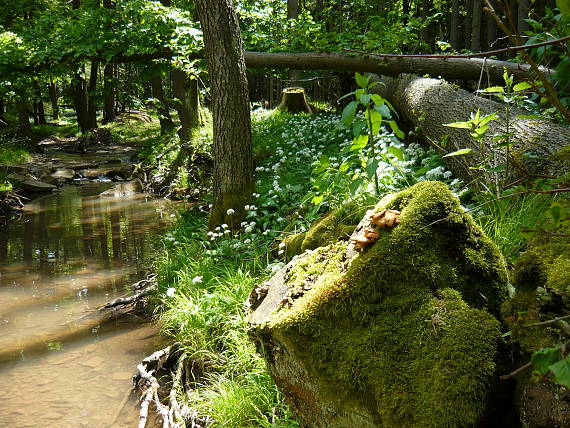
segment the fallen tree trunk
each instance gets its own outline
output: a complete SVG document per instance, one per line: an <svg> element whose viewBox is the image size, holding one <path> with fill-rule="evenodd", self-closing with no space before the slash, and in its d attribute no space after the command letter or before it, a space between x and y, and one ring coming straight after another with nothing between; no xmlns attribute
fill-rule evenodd
<svg viewBox="0 0 570 428"><path fill-rule="evenodd" d="M376 86L374 90L391 102L400 116L410 122L430 144L442 155L466 148L474 150L466 155L445 158L447 166L458 176L469 181L478 180L485 176L481 171L468 168L480 164L491 166L507 164L508 170L501 173L499 177L501 181L548 175L558 177L569 172L568 147L570 140L570 129L543 119L521 117L531 115L528 111L511 108L508 118L504 104L477 96L437 79L423 78L408 74L402 74L397 78L381 77L382 84ZM470 136L470 130L448 127L443 124L468 121L479 108L481 117L496 112L500 118L490 122L486 140L482 145ZM510 134L511 147L499 147L491 138L496 135ZM486 181L497 178L496 174L486 174Z"/></svg>
<svg viewBox="0 0 570 428"><path fill-rule="evenodd" d="M330 70L367 72L391 76L395 76L404 73L429 74L433 76L441 76L449 79L472 80L478 80L482 77L484 82L504 84L503 78L504 68L519 81L529 78L530 66L524 64L478 58L437 58L415 57L388 57L384 58L361 55L352 55L336 53L277 53L243 52L247 68L264 68L283 69L288 68L302 70ZM541 68L546 75L554 72L545 68Z"/></svg>

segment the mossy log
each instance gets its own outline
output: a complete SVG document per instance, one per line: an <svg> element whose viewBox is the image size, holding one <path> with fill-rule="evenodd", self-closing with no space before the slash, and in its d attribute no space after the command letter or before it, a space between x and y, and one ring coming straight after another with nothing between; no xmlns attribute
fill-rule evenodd
<svg viewBox="0 0 570 428"><path fill-rule="evenodd" d="M422 182L407 190L385 198L361 220L353 236L368 226L371 214L385 209L400 210L399 225L382 230L378 241L358 253L350 242L342 241L297 256L271 279L252 292L249 302L250 335L265 358L271 374L301 423L304 427L448 427L469 426L477 421L483 410L488 383L495 370L494 359L496 342L499 336L499 323L494 316L506 295L507 274L504 260L495 246L483 233L444 184L437 182Z"/></svg>
<svg viewBox="0 0 570 428"><path fill-rule="evenodd" d="M549 175L558 177L570 173L569 153L570 137L570 129L547 120L534 117L529 118L530 112L511 107L508 118L505 105L470 93L438 79L424 78L409 74L403 74L396 78L382 77L374 90L391 102L401 118L405 118L417 129L427 142L443 155L462 149L472 149L468 155L446 157L445 162L455 175L468 181L485 179L489 182L496 178L476 169L468 168L482 164L491 167L506 163L507 153L509 153L509 171L502 172L500 177L505 184L505 179L513 181L529 174ZM498 119L488 123L490 128L483 146L470 136L471 130L445 126L445 124L468 121L479 109L481 116L498 113ZM496 135L503 135L510 133L511 147L500 147L491 138Z"/></svg>
<svg viewBox="0 0 570 428"><path fill-rule="evenodd" d="M277 110L290 113L312 113L314 112L307 100L305 92L302 87L290 87L282 90L282 98Z"/></svg>

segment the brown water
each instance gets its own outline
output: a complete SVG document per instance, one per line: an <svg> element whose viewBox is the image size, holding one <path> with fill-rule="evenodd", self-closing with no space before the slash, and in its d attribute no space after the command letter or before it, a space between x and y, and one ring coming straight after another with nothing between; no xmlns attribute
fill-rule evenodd
<svg viewBox="0 0 570 428"><path fill-rule="evenodd" d="M131 393L131 377L138 362L161 345L157 327L133 317L119 321L105 321L96 309L116 297L130 293L130 285L146 273L152 256L157 251L156 238L172 221L173 204L143 195L115 198L96 196L110 185L65 186L60 192L36 200L26 206L25 214L6 225L0 225L0 427L135 427L138 419L137 397Z"/></svg>

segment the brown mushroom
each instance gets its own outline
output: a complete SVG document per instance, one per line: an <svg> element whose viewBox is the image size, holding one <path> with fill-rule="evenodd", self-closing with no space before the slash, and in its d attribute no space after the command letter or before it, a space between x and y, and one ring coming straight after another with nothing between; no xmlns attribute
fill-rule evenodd
<svg viewBox="0 0 570 428"><path fill-rule="evenodd" d="M375 241L380 237L379 233L377 229L373 227L369 227L364 229L364 236L369 239Z"/></svg>
<svg viewBox="0 0 570 428"><path fill-rule="evenodd" d="M377 213L371 215L371 224L375 226L382 227L386 226L387 227L392 227L400 223L398 216L400 215L400 212L395 210L382 210L381 212Z"/></svg>
<svg viewBox="0 0 570 428"><path fill-rule="evenodd" d="M353 238L351 238L351 242L354 246L356 250L361 250L365 248L370 244L374 242L364 236L357 236Z"/></svg>

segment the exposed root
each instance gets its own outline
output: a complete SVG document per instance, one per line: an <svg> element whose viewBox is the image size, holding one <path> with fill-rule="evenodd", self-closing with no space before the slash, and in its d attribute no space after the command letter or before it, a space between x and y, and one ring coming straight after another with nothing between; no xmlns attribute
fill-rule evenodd
<svg viewBox="0 0 570 428"><path fill-rule="evenodd" d="M123 307L131 304L135 305L140 302L141 302L142 298L150 294L156 287L156 274L149 274L145 279L141 280L134 284L133 283L133 287L136 291L133 295L126 297L120 297L108 303L99 309L110 309L115 308L120 306Z"/></svg>
<svg viewBox="0 0 570 428"><path fill-rule="evenodd" d="M168 405L163 404L159 397L160 385L157 379L156 375L165 365L171 356L176 353L177 343L156 352L145 358L137 367L138 371L133 377L134 386L141 388L141 406L139 416L139 428L145 428L149 415L150 403L154 403L157 413L162 418L162 428L182 428L188 426L196 428L205 428L213 422L209 416L204 417L199 415L197 409L192 409L185 405L181 407L177 396L180 390L184 390L183 379L188 370L188 361L186 355L181 354L176 363L175 369L171 374L171 388L167 396Z"/></svg>

